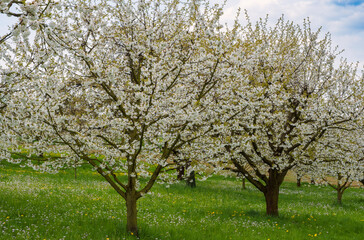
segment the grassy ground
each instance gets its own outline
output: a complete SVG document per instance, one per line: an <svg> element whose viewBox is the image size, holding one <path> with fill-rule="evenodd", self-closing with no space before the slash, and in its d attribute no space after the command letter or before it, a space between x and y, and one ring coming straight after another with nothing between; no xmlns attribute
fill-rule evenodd
<svg viewBox="0 0 364 240"><path fill-rule="evenodd" d="M204 182L197 182L197 188L193 189L188 188L182 183L169 186L157 185L152 189L152 193L145 196L138 203L138 222L142 239L171 239L175 240L188 239L280 239L342 239L359 240L364 239L364 189L349 189L344 194L342 206L335 204L335 193L332 189L305 184L300 188L289 182L283 184L280 197L280 218L265 217L265 207L263 195L249 183L246 190L242 190L240 181L230 178L214 177ZM72 171L55 174L44 174L10 165L3 162L0 166L0 239L128 239L134 239L125 233L125 205L122 198L99 176L84 169L79 172L79 178L75 180Z"/></svg>

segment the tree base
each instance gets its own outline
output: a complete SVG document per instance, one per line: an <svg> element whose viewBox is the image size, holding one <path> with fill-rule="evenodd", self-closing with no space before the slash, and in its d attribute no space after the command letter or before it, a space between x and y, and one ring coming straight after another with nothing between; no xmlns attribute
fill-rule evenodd
<svg viewBox="0 0 364 240"><path fill-rule="evenodd" d="M192 171L186 181L186 185L192 188L195 188L196 186L196 184L195 171Z"/></svg>

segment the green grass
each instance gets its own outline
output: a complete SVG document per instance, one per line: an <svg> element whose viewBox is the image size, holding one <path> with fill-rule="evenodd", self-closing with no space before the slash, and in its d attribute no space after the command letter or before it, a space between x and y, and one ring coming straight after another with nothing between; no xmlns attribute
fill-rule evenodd
<svg viewBox="0 0 364 240"><path fill-rule="evenodd" d="M300 189L292 183L284 183L281 190L280 201L280 218L273 218L265 215L264 196L249 183L246 190L242 190L240 181L216 176L204 182L197 182L197 188L191 189L180 183L168 187L157 184L150 193L138 201L138 221L141 239L187 239L280 239L339 239L362 240L364 235L364 189L348 189L344 194L342 207L335 203L336 193L328 187L311 186L305 183ZM57 174L49 174L39 173L3 162L0 165L0 239L108 239L134 239L125 232L126 210L124 201L99 175L90 172L87 168L80 169L78 179L74 180L73 171L64 171Z"/></svg>

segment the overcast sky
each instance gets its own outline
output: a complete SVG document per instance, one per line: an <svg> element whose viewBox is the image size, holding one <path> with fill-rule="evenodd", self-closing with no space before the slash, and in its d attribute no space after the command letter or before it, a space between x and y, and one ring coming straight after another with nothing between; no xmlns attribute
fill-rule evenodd
<svg viewBox="0 0 364 240"><path fill-rule="evenodd" d="M297 23L301 24L304 18L309 17L313 28L323 27L323 32L330 32L334 43L346 51L342 55L352 62L360 61L360 65L364 65L364 0L227 0L223 22L233 22L238 8L246 9L253 21L260 17L264 17L269 14L269 18L272 25L283 13L287 21L291 20ZM5 34L8 28L15 20L0 14L0 35ZM223 3L223 0L210 0L211 3ZM240 20L244 21L243 15Z"/></svg>

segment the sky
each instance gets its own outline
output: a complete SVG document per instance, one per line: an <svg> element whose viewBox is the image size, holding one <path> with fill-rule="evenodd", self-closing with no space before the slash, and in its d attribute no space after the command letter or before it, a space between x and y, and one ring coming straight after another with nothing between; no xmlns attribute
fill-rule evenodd
<svg viewBox="0 0 364 240"><path fill-rule="evenodd" d="M222 21L230 24L234 21L238 8L246 9L252 21L262 18L269 14L269 22L273 25L280 16L284 15L285 19L301 24L305 18L309 18L311 22L313 29L316 29L322 25L322 33L330 32L333 40L333 44L344 50L341 56L348 59L351 63L359 61L360 65L364 65L364 0L227 0ZM14 18L10 18L0 14L0 36L7 32L8 26L14 23ZM217 3L222 4L225 0L208 0L212 3ZM241 16L241 20L244 25L244 16Z"/></svg>
<svg viewBox="0 0 364 240"><path fill-rule="evenodd" d="M285 19L295 22L297 24L302 24L305 17L310 19L313 30L322 27L322 33L330 32L334 46L338 45L340 49L344 50L341 56L348 59L349 62L359 62L362 67L364 64L364 0L227 0L226 6L224 11L223 22L232 22L235 18L239 6L242 10L246 9L252 21L256 21L260 18L265 18L268 13L269 21L273 26L276 22L283 14ZM222 3L224 0L210 0L211 3ZM243 15L240 19L244 22Z"/></svg>

